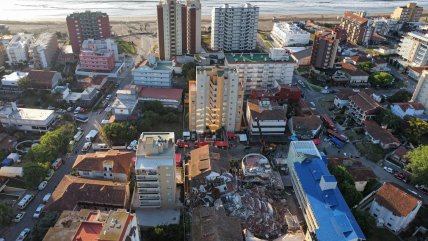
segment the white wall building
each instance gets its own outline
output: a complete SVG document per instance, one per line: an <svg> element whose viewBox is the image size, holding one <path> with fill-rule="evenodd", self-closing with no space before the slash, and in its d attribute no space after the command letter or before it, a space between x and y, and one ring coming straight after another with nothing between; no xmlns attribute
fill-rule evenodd
<svg viewBox="0 0 428 241"><path fill-rule="evenodd" d="M408 102L404 103L393 103L390 107L392 112L397 116L403 119L406 116L418 116L423 115L423 114L425 110L424 106L422 104L413 102Z"/></svg>
<svg viewBox="0 0 428 241"><path fill-rule="evenodd" d="M275 87L279 84L291 84L296 63L294 59L290 57L286 50L279 48L272 48L270 53L229 53L225 54L225 65L236 68L245 88L245 93L248 94L254 89L269 89Z"/></svg>
<svg viewBox="0 0 428 241"><path fill-rule="evenodd" d="M55 33L41 33L38 37L30 46L30 55L32 56L34 68L39 69L45 69L50 67L53 60L58 51L58 43L57 38Z"/></svg>
<svg viewBox="0 0 428 241"><path fill-rule="evenodd" d="M8 75L4 75L1 81L2 86L7 87L18 87L18 82L21 78L26 77L28 76L28 72L23 72L17 71Z"/></svg>
<svg viewBox="0 0 428 241"><path fill-rule="evenodd" d="M136 194L138 197L139 202L136 207L143 208L173 208L177 205L175 200L176 192L175 143L174 132L143 132L138 141L138 145L136 153L137 158L135 167L136 177Z"/></svg>
<svg viewBox="0 0 428 241"><path fill-rule="evenodd" d="M278 23L274 23L273 28L271 32L271 36L275 43L278 47L297 46L301 46L308 45L310 40L310 33L298 27L297 25L284 22L276 22Z"/></svg>
<svg viewBox="0 0 428 241"><path fill-rule="evenodd" d="M287 118L287 110L286 106L279 106L276 102L270 101L260 100L248 100L246 108L246 119L249 127L251 135L260 135L264 136L269 135L284 135L286 130Z"/></svg>
<svg viewBox="0 0 428 241"><path fill-rule="evenodd" d="M31 34L17 33L12 39L7 46L6 49L7 54L8 58L8 63L13 65L14 64L22 63L28 61L29 59L29 46L31 42L33 35Z"/></svg>
<svg viewBox="0 0 428 241"><path fill-rule="evenodd" d="M211 48L214 50L237 51L247 51L256 49L257 32L259 13L259 8L248 3L240 6L231 6L227 3L220 7L214 7L212 11L211 32Z"/></svg>
<svg viewBox="0 0 428 241"><path fill-rule="evenodd" d="M428 65L428 34L424 34L417 32L409 32L401 39L401 43L399 44L398 53L401 57L403 59L407 62L408 65L417 67L421 66Z"/></svg>
<svg viewBox="0 0 428 241"><path fill-rule="evenodd" d="M50 131L56 120L56 116L53 110L34 109L24 108L17 108L15 103L12 103L12 106L4 106L0 107L0 123L6 128L15 128L21 131L41 132L45 132Z"/></svg>
<svg viewBox="0 0 428 241"><path fill-rule="evenodd" d="M378 226L384 226L395 232L399 232L406 228L414 219L422 204L422 200L406 190L395 184L391 183L384 183L382 187L376 192L374 200L371 205L369 211L371 215L375 217Z"/></svg>
<svg viewBox="0 0 428 241"><path fill-rule="evenodd" d="M425 113L428 113L428 70L423 70L421 76L415 89L411 101L414 102L420 103L424 106L425 110Z"/></svg>
<svg viewBox="0 0 428 241"><path fill-rule="evenodd" d="M147 61L142 66L138 68L133 71L133 80L135 85L141 85L151 87L156 87L167 88L171 86L173 71L175 63L172 61L156 61L156 58L153 56L149 56Z"/></svg>
<svg viewBox="0 0 428 241"><path fill-rule="evenodd" d="M382 17L380 18L374 18L373 20L374 32L375 32L382 35L387 35L391 32L400 30L402 26L402 23L399 21L394 19Z"/></svg>
<svg viewBox="0 0 428 241"><path fill-rule="evenodd" d="M119 54L117 45L113 39L104 39L96 40L92 39L88 39L83 41L81 48L82 52L84 50L101 51L100 52L104 51L113 52L114 58L117 63L119 60Z"/></svg>
<svg viewBox="0 0 428 241"><path fill-rule="evenodd" d="M116 97L112 105L112 111L115 116L116 120L127 120L128 117L132 115L136 108L138 104L138 98L135 87L130 89L126 89L118 90L116 93Z"/></svg>

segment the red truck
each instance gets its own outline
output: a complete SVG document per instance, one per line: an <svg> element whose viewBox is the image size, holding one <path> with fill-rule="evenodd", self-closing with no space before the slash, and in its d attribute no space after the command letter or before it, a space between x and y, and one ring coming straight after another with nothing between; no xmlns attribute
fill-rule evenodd
<svg viewBox="0 0 428 241"><path fill-rule="evenodd" d="M322 114L321 116L320 114L321 119L326 127L331 130L336 131L336 129L335 125L333 121L330 117L330 116L326 114Z"/></svg>

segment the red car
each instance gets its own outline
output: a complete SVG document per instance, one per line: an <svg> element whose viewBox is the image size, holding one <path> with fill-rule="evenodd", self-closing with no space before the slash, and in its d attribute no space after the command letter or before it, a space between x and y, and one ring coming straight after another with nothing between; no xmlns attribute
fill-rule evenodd
<svg viewBox="0 0 428 241"><path fill-rule="evenodd" d="M396 176L394 177L406 183L408 182L408 181L404 175L403 173L397 173L393 175Z"/></svg>
<svg viewBox="0 0 428 241"><path fill-rule="evenodd" d="M189 146L189 143L181 140L177 140L176 144L178 146L176 147L183 148L189 148L190 144Z"/></svg>

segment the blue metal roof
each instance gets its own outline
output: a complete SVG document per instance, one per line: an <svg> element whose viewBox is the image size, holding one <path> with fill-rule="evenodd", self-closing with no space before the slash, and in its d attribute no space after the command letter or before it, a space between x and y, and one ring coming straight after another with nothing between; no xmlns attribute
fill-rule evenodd
<svg viewBox="0 0 428 241"><path fill-rule="evenodd" d="M339 241L362 240L366 239L363 233L355 219L350 209L344 199L337 186L335 188L322 191L320 185L321 177L326 182L336 182L336 179L330 174L324 161L318 158L309 158L301 163L297 162L294 163L295 171L301 183L319 226L319 228L315 230L315 235L319 241Z"/></svg>

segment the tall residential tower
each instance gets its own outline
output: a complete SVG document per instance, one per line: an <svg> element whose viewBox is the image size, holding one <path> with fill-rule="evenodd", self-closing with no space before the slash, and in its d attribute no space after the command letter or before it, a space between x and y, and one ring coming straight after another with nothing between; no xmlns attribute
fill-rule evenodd
<svg viewBox="0 0 428 241"><path fill-rule="evenodd" d="M225 4L222 6L213 8L212 12L211 33L211 47L213 50L236 51L247 51L256 49L256 38L259 14L259 8L248 3L241 6L230 6L229 4Z"/></svg>
<svg viewBox="0 0 428 241"><path fill-rule="evenodd" d="M111 29L109 21L109 17L106 13L98 12L84 11L86 12L78 12L68 15L66 19L69 34L69 38L71 43L74 54L79 54L81 46L84 40L91 39L96 39L94 40L110 38L111 36Z"/></svg>
<svg viewBox="0 0 428 241"><path fill-rule="evenodd" d="M337 39L336 31L322 31L315 34L315 36L313 44L313 48L311 58L311 63L314 67L324 69L328 69L333 68L335 61L337 50L339 43L339 39Z"/></svg>
<svg viewBox="0 0 428 241"><path fill-rule="evenodd" d="M164 60L168 60L175 56L182 55L188 53L192 54L200 52L201 46L201 5L199 0L187 0L186 5L183 4L176 0L161 0L157 6L158 41L160 59Z"/></svg>

